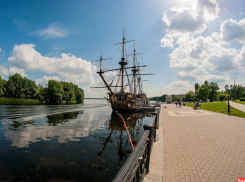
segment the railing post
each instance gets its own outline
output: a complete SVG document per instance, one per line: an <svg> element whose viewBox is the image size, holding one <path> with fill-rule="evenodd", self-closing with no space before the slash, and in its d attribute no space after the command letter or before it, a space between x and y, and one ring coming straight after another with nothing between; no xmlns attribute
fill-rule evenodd
<svg viewBox="0 0 245 182"><path fill-rule="evenodd" d="M156 127L158 130L159 126L159 117L160 109L158 108L155 110L157 111L152 114L155 115L156 115L155 122Z"/></svg>
<svg viewBox="0 0 245 182"><path fill-rule="evenodd" d="M154 136L152 137L154 137L154 141L156 141L156 136L157 122L157 110L155 114L154 112L153 115L155 115L155 119L153 125L154 129L153 127L154 131L153 130L154 134L153 132Z"/></svg>
<svg viewBox="0 0 245 182"><path fill-rule="evenodd" d="M151 150L153 143L152 137L153 133L153 128L156 126L151 126L147 124L144 124L144 130L150 130L150 132L149 136L147 140L148 143L147 148L147 152L146 167L146 174L149 173L150 160Z"/></svg>

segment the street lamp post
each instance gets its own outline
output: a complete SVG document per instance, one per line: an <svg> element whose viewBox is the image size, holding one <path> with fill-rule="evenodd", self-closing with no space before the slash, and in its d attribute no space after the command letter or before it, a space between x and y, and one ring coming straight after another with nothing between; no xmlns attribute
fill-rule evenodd
<svg viewBox="0 0 245 182"><path fill-rule="evenodd" d="M211 101L213 102L213 97L212 88L210 89L209 90L211 94L210 93L211 97Z"/></svg>
<svg viewBox="0 0 245 182"><path fill-rule="evenodd" d="M237 76L234 78L229 78L234 80L234 86L235 98L235 102L236 100L236 93L235 84L235 80L237 77Z"/></svg>
<svg viewBox="0 0 245 182"><path fill-rule="evenodd" d="M233 85L230 85L230 91L233 90L234 86L233 88ZM234 100L234 97L231 98Z"/></svg>
<svg viewBox="0 0 245 182"><path fill-rule="evenodd" d="M228 111L230 114L230 105L229 100L230 100L228 95ZM227 84L225 87L226 92L228 92L229 94L230 89L229 91L229 86ZM232 90L232 86L231 84L231 88Z"/></svg>

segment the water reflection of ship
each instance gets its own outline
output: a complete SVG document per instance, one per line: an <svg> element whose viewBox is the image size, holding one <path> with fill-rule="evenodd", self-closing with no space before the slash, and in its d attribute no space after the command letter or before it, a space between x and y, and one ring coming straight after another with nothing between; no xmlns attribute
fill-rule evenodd
<svg viewBox="0 0 245 182"><path fill-rule="evenodd" d="M102 145L102 150L97 153L98 159L98 161L94 162L94 166L96 163L97 169L99 171L108 169L105 167L104 163L105 159L103 154L108 147L111 151L111 145L117 151L118 157L118 166L120 167L123 165L125 157L130 154L132 151L132 149L128 147L130 146L129 141L127 135L125 135L125 130L123 122L119 116L116 113L112 112L111 116L106 123L107 130L109 130L107 137L100 138L101 141L104 141ZM144 118L148 116L150 116L150 114L145 113L141 112L143 113L125 113L123 116L129 130L134 146L136 145L139 138L140 133L140 129L142 130L143 126ZM112 140L116 139L116 142Z"/></svg>

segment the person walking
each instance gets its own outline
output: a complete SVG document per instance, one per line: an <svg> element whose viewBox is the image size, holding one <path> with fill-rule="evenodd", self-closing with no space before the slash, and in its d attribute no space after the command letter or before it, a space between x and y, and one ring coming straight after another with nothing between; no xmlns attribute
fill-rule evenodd
<svg viewBox="0 0 245 182"><path fill-rule="evenodd" d="M179 101L179 109L181 106L181 101Z"/></svg>
<svg viewBox="0 0 245 182"><path fill-rule="evenodd" d="M176 109L178 104L177 100L176 99L175 104L176 102Z"/></svg>
<svg viewBox="0 0 245 182"><path fill-rule="evenodd" d="M196 109L196 102L195 100L193 107L193 109Z"/></svg>

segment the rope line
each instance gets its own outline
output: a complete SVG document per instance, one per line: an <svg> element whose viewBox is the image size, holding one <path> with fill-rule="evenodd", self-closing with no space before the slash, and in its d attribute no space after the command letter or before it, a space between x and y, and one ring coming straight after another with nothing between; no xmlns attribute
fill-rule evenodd
<svg viewBox="0 0 245 182"><path fill-rule="evenodd" d="M117 113L122 119L124 123L124 127L126 128L128 135L128 137L130 141L132 149L134 150L134 148L130 135L126 125L126 123L122 116L122 115Z"/></svg>
<svg viewBox="0 0 245 182"><path fill-rule="evenodd" d="M104 70L106 70L106 69L112 61L117 53L121 46L121 44L118 49L114 55L111 60L105 68Z"/></svg>

